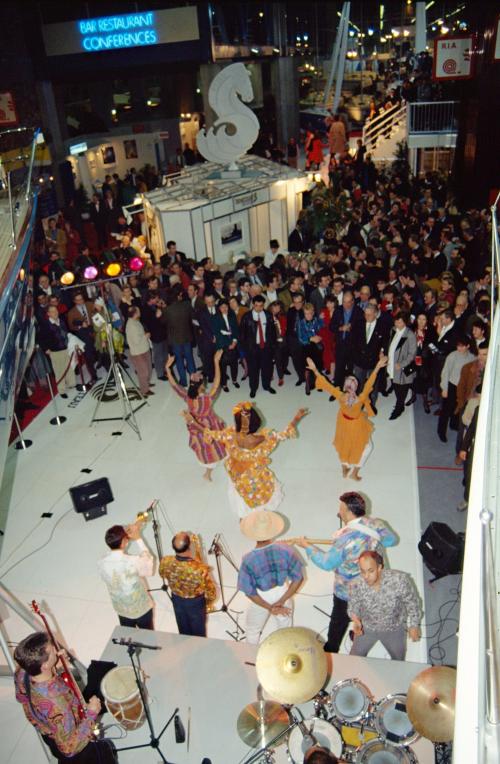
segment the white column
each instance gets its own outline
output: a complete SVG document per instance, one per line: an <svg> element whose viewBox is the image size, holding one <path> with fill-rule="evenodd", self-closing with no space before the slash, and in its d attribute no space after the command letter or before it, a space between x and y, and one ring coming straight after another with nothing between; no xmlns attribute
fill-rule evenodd
<svg viewBox="0 0 500 764"><path fill-rule="evenodd" d="M90 198L94 192L92 181L88 165L88 161L86 153L77 156L78 166L80 181Z"/></svg>
<svg viewBox="0 0 500 764"><path fill-rule="evenodd" d="M423 51L425 51L427 43L426 32L426 2L417 1L416 4L416 16L415 53L417 54Z"/></svg>

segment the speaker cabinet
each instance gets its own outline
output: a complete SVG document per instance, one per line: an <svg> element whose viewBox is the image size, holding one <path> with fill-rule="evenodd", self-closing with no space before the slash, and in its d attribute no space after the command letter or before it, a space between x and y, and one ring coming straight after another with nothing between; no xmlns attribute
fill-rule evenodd
<svg viewBox="0 0 500 764"><path fill-rule="evenodd" d="M424 532L418 545L419 550L427 567L435 576L440 577L447 575L460 573L462 569L464 545L464 535L455 533L447 524L432 521Z"/></svg>
<svg viewBox="0 0 500 764"><path fill-rule="evenodd" d="M114 499L109 482L107 478L102 478L72 487L69 489L75 511L84 515L86 522L97 517L107 514L107 504L113 501Z"/></svg>

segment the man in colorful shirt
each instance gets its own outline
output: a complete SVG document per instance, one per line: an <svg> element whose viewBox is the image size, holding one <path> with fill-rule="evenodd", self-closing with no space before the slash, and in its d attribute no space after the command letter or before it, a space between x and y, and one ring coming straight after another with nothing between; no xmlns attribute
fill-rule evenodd
<svg viewBox="0 0 500 764"><path fill-rule="evenodd" d="M148 592L144 578L152 575L154 567L154 558L141 537L140 524L136 523L126 527L119 525L112 526L106 533L105 540L111 552L99 561L99 572L108 589L114 609L117 613L122 626L153 629L153 602ZM140 555L132 555L125 552L130 541L135 541L140 550Z"/></svg>
<svg viewBox="0 0 500 764"><path fill-rule="evenodd" d="M214 601L216 594L215 584L210 576L209 567L199 559L199 551L196 547L195 539L186 532L179 532L172 538L172 546L176 554L163 557L161 561L159 570L161 577L167 579L171 590L172 602L178 628L180 634L195 636L206 637L206 610L207 602Z"/></svg>
<svg viewBox="0 0 500 764"><path fill-rule="evenodd" d="M351 582L359 576L358 558L364 550L375 550L381 552L383 547L394 546L397 542L397 536L379 519L366 517L366 507L364 498L358 492L346 492L339 497L340 502L338 516L345 525L334 534L334 542L328 551L322 551L315 547L303 536L297 544L306 549L306 553L313 563L324 570L335 570L333 604L327 639L324 649L328 652L338 652L349 623L349 616L347 611L348 589Z"/></svg>
<svg viewBox="0 0 500 764"><path fill-rule="evenodd" d="M79 717L79 701L64 680L56 674L57 652L45 632L35 632L21 641L15 650L14 657L19 666L15 674L16 700L22 704L24 712L28 720L40 733L43 739L58 762L70 762L74 764L109 764L116 761L113 744L108 741L96 742L93 733L94 722L101 710L101 703L96 696L91 697L86 706L84 718Z"/></svg>
<svg viewBox="0 0 500 764"><path fill-rule="evenodd" d="M286 544L273 541L275 537L281 534L284 528L284 520L280 515L271 511L255 510L240 521L240 527L244 535L257 542L255 549L243 556L238 578L238 587L251 601L246 620L246 641L250 644L258 644L262 631L270 615L273 621L272 630L288 627L292 625L292 605L287 604L303 582L302 561L298 554Z"/></svg>
<svg viewBox="0 0 500 764"><path fill-rule="evenodd" d="M414 642L420 640L420 600L409 575L401 571L385 570L383 557L377 551L364 551L358 559L360 574L349 586L348 613L354 625L354 639L350 655L366 656L371 648L380 641L394 660L404 660L406 653L406 632Z"/></svg>

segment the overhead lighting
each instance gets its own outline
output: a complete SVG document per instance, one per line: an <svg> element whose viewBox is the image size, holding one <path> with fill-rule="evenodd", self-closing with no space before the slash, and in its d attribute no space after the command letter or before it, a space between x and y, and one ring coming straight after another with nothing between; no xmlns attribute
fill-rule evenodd
<svg viewBox="0 0 500 764"><path fill-rule="evenodd" d="M427 10L433 6L435 2L435 0L432 0L426 4L425 9L426 10Z"/></svg>
<svg viewBox="0 0 500 764"><path fill-rule="evenodd" d="M403 32L403 36L405 37L409 37L410 33L409 30L404 30Z"/></svg>
<svg viewBox="0 0 500 764"><path fill-rule="evenodd" d="M355 32L352 30L349 31L349 36L352 37L356 36L355 35Z"/></svg>
<svg viewBox="0 0 500 764"><path fill-rule="evenodd" d="M253 48L252 46L251 51L252 53L257 54L259 53L259 50L257 48Z"/></svg>
<svg viewBox="0 0 500 764"><path fill-rule="evenodd" d="M436 24L440 26L444 24L443 18L442 20L441 18L436 21Z"/></svg>
<svg viewBox="0 0 500 764"><path fill-rule="evenodd" d="M264 12L262 11L261 10L258 14L259 18L263 18L264 16Z"/></svg>
<svg viewBox="0 0 500 764"><path fill-rule="evenodd" d="M448 34L449 30L449 28L443 25L441 28L441 34L445 35Z"/></svg>
<svg viewBox="0 0 500 764"><path fill-rule="evenodd" d="M436 30L437 32L437 27L434 25L432 25L431 30L435 32Z"/></svg>
<svg viewBox="0 0 500 764"><path fill-rule="evenodd" d="M394 37L398 37L400 33L399 32L397 29L391 29L391 32Z"/></svg>
<svg viewBox="0 0 500 764"><path fill-rule="evenodd" d="M117 114L117 110L113 108L112 110L111 108L111 114L112 116L116 116Z"/></svg>
<svg viewBox="0 0 500 764"><path fill-rule="evenodd" d="M381 37L380 40L381 43L386 43L386 37Z"/></svg>
<svg viewBox="0 0 500 764"><path fill-rule="evenodd" d="M196 88L196 92L197 94L201 94L201 90L200 88Z"/></svg>
<svg viewBox="0 0 500 764"><path fill-rule="evenodd" d="M279 54L280 53L280 49L274 47L273 49L273 53L274 52Z"/></svg>
<svg viewBox="0 0 500 764"><path fill-rule="evenodd" d="M308 34L304 34L303 36L303 40L307 42L309 38L308 39Z"/></svg>
<svg viewBox="0 0 500 764"><path fill-rule="evenodd" d="M367 32L369 36L372 36L374 34L374 30L372 28L368 28Z"/></svg>

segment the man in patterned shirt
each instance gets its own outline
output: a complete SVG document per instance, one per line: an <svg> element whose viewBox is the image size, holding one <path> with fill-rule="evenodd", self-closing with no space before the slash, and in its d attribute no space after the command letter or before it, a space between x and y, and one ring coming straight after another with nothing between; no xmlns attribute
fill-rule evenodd
<svg viewBox="0 0 500 764"><path fill-rule="evenodd" d="M272 617L272 630L288 627L292 625L292 604L286 605L303 582L302 561L298 554L287 545L271 540L282 533L285 524L283 518L275 512L262 510L255 510L241 520L240 527L244 535L257 542L255 549L243 556L238 578L238 587L251 601L246 620L246 641L250 644L258 644L261 633L269 617Z"/></svg>
<svg viewBox="0 0 500 764"><path fill-rule="evenodd" d="M419 597L409 575L401 571L385 570L383 558L377 551L364 551L360 556L358 562L361 575L353 581L349 588L348 613L354 625L354 640L350 655L365 656L377 641L381 642L394 660L404 660L406 653L406 631L412 641L418 641L421 635L419 626L421 613Z"/></svg>
<svg viewBox="0 0 500 764"><path fill-rule="evenodd" d="M119 617L120 625L153 630L153 602L148 592L144 578L152 575L154 567L154 558L141 537L140 523L135 523L126 527L119 525L112 526L106 533L105 540L111 552L101 560L98 565L100 574L108 589L113 606ZM131 541L135 541L140 550L140 555L127 554L125 550Z"/></svg>
<svg viewBox="0 0 500 764"><path fill-rule="evenodd" d="M71 762L75 764L109 764L116 761L113 744L109 741L96 742L93 733L93 725L101 709L100 700L95 696L91 697L87 704L85 717L81 719L78 710L78 701L69 686L56 672L56 666L58 655L47 634L43 632L36 632L23 639L15 649L14 657L19 666L15 674L16 700L21 703L27 719L40 733L43 739L58 762Z"/></svg>
<svg viewBox="0 0 500 764"><path fill-rule="evenodd" d="M328 652L338 652L349 624L349 617L347 611L348 589L350 583L359 576L358 558L364 550L375 550L381 552L383 547L394 546L397 542L397 536L379 519L366 517L366 506L364 498L358 492L347 492L338 497L340 501L338 515L344 526L333 535L334 541L329 550L323 551L314 546L304 537L297 541L298 545L306 549L306 553L313 563L324 570L335 570L333 604L327 639L324 649Z"/></svg>
<svg viewBox="0 0 500 764"><path fill-rule="evenodd" d="M195 636L206 637L206 603L215 599L216 592L215 585L210 575L210 568L199 559L199 554L193 539L187 532L179 532L172 538L172 546L176 554L163 557L160 563L160 575L168 581L172 594L172 602L178 628L180 634Z"/></svg>

